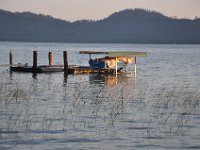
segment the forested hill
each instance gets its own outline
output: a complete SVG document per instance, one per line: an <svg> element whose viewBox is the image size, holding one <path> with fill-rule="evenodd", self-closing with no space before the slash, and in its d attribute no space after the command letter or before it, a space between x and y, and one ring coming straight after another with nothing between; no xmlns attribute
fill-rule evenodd
<svg viewBox="0 0 200 150"><path fill-rule="evenodd" d="M23 41L46 42L77 42L85 43L83 42L100 43L200 43L200 19L198 18L193 20L187 19L179 19L167 17L160 13L153 11L149 11L141 9L130 9L117 12L104 19L95 21L89 20L84 20L73 22L66 21L54 18L49 16L27 12L19 13L14 13L2 10L0 10L0 41Z"/></svg>

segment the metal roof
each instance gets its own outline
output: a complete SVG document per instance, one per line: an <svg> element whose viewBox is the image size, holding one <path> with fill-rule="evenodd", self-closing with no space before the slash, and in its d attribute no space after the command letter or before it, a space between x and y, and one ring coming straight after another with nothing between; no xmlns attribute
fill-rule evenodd
<svg viewBox="0 0 200 150"><path fill-rule="evenodd" d="M83 54L102 54L106 55L110 57L118 57L125 56L127 57L130 56L128 57L132 56L143 57L147 57L147 52L142 52L128 51L108 51L110 52L106 51L81 51L78 53Z"/></svg>

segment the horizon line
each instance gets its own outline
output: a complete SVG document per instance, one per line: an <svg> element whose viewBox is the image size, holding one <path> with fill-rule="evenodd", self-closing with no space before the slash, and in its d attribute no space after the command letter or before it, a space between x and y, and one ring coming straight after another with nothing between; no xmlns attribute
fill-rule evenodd
<svg viewBox="0 0 200 150"><path fill-rule="evenodd" d="M168 16L163 13L160 12L152 9L140 8L129 8L123 9L116 11L115 11L112 13L111 13L105 17L98 19L78 19L73 21L71 20L67 20L62 18L56 17L52 15L49 14L39 13L31 11L13 11L5 9L0 8L0 10L9 12L14 13L30 13L38 15L42 15L52 17L52 18L62 20L68 22L75 23L73 22L86 21L99 21L104 19L107 18L115 13L117 13L127 10L142 10L151 12L155 12L167 17L174 19L186 19L190 20L199 19L200 17L194 16L196 17L190 18L183 17L173 16Z"/></svg>

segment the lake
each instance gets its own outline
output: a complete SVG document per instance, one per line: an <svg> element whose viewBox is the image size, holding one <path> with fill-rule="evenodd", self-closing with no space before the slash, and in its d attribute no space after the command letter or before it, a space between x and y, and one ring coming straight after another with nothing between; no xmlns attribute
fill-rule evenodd
<svg viewBox="0 0 200 150"><path fill-rule="evenodd" d="M88 74L63 76L63 73L41 74L34 76L30 73L10 73L8 67L0 67L0 150L18 150L37 149L41 150L70 149L165 149L200 149L200 51L200 45L189 45L131 44L85 44L63 43L41 43L7 42L0 42L0 65L4 64L8 64L8 54L11 49L13 53L13 60L15 64L19 63L32 65L32 51L38 50L38 64L48 64L48 52L52 50L54 59L54 64L63 64L62 50L68 50L69 64L75 64L88 65L88 56L78 54L80 50L139 51L144 51L148 52L148 57L137 59L137 76L135 78L132 72L133 66L129 66L130 74L116 76Z"/></svg>

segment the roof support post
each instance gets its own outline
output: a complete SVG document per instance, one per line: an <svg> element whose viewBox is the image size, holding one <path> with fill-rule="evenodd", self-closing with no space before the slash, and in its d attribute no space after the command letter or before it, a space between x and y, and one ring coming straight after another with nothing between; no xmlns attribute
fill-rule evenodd
<svg viewBox="0 0 200 150"><path fill-rule="evenodd" d="M118 66L117 65L118 58L116 56L115 61L115 72L117 78L117 70Z"/></svg>
<svg viewBox="0 0 200 150"><path fill-rule="evenodd" d="M136 77L136 57L135 55L134 62L134 74Z"/></svg>

